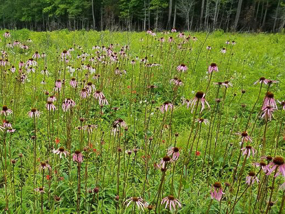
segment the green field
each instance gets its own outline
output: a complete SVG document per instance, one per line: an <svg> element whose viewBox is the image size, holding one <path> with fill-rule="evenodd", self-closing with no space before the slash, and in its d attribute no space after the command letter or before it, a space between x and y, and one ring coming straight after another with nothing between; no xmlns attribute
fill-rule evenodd
<svg viewBox="0 0 285 214"><path fill-rule="evenodd" d="M0 134L1 149L0 180L0 213L191 213L284 213L285 170L284 157L285 142L284 118L285 42L285 34L237 34L218 31L211 33L155 33L118 32L74 31L34 32L26 30L0 31L0 73L0 100L2 104Z"/></svg>

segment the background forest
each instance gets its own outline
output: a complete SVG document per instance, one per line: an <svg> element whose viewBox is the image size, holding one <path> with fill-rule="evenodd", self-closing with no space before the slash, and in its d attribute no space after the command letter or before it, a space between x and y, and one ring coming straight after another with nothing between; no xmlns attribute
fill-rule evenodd
<svg viewBox="0 0 285 214"><path fill-rule="evenodd" d="M144 31L149 29L160 30L168 30L175 28L180 31L184 30L199 31L209 31L220 29L227 31L256 31L277 32L283 30L285 23L285 0L1 0L0 9L0 28L16 29L25 28L38 31L63 29L76 30L83 29L106 30L117 31L115 30Z"/></svg>

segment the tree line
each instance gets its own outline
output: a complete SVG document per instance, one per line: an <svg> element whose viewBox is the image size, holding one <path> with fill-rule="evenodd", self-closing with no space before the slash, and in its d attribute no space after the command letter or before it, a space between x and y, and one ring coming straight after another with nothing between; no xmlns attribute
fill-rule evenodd
<svg viewBox="0 0 285 214"><path fill-rule="evenodd" d="M78 30L82 29L107 30L112 30L145 31L149 29L160 31L165 30L176 29L180 31L186 30L197 31L210 31L220 29L227 31L256 31L277 32L283 30L285 25L285 0L1 0L0 7L0 28L11 29L18 29L25 28L38 31L63 29Z"/></svg>

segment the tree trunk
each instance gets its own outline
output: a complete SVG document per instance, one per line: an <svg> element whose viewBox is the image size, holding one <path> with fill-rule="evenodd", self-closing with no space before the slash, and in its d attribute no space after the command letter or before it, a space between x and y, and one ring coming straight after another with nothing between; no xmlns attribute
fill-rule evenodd
<svg viewBox="0 0 285 214"><path fill-rule="evenodd" d="M150 0L148 2L148 28L150 31L151 27L151 22L150 17L151 19L150 12Z"/></svg>
<svg viewBox="0 0 285 214"><path fill-rule="evenodd" d="M176 27L176 23L177 9L176 3L175 1L174 10L174 15L172 28L175 29Z"/></svg>
<svg viewBox="0 0 285 214"><path fill-rule="evenodd" d="M279 8L280 4L280 0L278 2L278 3L275 16L274 19L273 32L275 32L276 25L278 17Z"/></svg>
<svg viewBox="0 0 285 214"><path fill-rule="evenodd" d="M261 29L262 28L264 27L267 15L268 7L269 1L267 0L265 11L263 19L262 25Z"/></svg>
<svg viewBox="0 0 285 214"><path fill-rule="evenodd" d="M206 1L206 6L205 19L204 26L204 30L207 30L208 26L209 11L209 0Z"/></svg>
<svg viewBox="0 0 285 214"><path fill-rule="evenodd" d="M166 29L169 29L172 15L172 8L173 0L169 0L169 4L168 19Z"/></svg>
<svg viewBox="0 0 285 214"><path fill-rule="evenodd" d="M201 29L203 24L203 20L204 10L205 0L202 0L201 10L200 17L200 29Z"/></svg>
<svg viewBox="0 0 285 214"><path fill-rule="evenodd" d="M147 17L146 8L146 1L144 0L144 17L143 26L143 30L146 31L146 21Z"/></svg>
<svg viewBox="0 0 285 214"><path fill-rule="evenodd" d="M238 4L237 11L235 19L234 28L233 30L236 31L238 24L240 16L241 9L242 5L242 1L244 0L239 0Z"/></svg>
<svg viewBox="0 0 285 214"><path fill-rule="evenodd" d="M93 25L92 29L95 30L95 23L96 25L95 20L94 7L94 0L92 0L92 15Z"/></svg>
<svg viewBox="0 0 285 214"><path fill-rule="evenodd" d="M215 8L214 19L213 28L215 31L218 16L219 10L218 11L219 3L220 0L216 0Z"/></svg>
<svg viewBox="0 0 285 214"><path fill-rule="evenodd" d="M157 30L158 26L159 13L157 8L156 13L156 17L155 20L156 18L155 23L155 30Z"/></svg>

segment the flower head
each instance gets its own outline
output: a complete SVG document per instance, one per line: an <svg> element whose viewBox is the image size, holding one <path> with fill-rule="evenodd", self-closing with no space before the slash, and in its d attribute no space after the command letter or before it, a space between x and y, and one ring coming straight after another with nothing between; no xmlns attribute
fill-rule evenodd
<svg viewBox="0 0 285 214"><path fill-rule="evenodd" d="M40 115L40 110L39 112L36 108L32 108L31 111L28 112L29 117L32 117L30 118L35 117L39 117Z"/></svg>
<svg viewBox="0 0 285 214"><path fill-rule="evenodd" d="M190 105L192 110L191 110L193 113L194 107L195 106L200 102L201 102L202 107L201 109L201 113L204 109L205 107L205 103L208 107L209 109L210 107L208 103L205 98L205 94L202 92L197 92L194 98L190 101ZM188 105L187 106L188 108Z"/></svg>
<svg viewBox="0 0 285 214"><path fill-rule="evenodd" d="M249 172L247 177L246 178L246 183L249 185L253 184L256 180L257 184L259 181L255 173L256 172L251 172L253 171Z"/></svg>
<svg viewBox="0 0 285 214"><path fill-rule="evenodd" d="M174 199L176 198L172 195L170 195L162 199L161 204L165 204L165 208L169 208L169 210L176 210L177 205L178 207L182 207L182 206L178 199Z"/></svg>
<svg viewBox="0 0 285 214"><path fill-rule="evenodd" d="M211 193L211 198L213 199L217 199L215 200L220 201L222 197L222 196L224 193L223 194L221 183L217 182L216 181L213 185L213 187Z"/></svg>
<svg viewBox="0 0 285 214"><path fill-rule="evenodd" d="M188 70L188 67L184 64L179 64L181 65L177 66L177 71L182 72L184 72Z"/></svg>
<svg viewBox="0 0 285 214"><path fill-rule="evenodd" d="M146 208L144 200L140 197L131 197L125 201L126 207L127 207L132 203L138 207L138 209L144 210L145 206Z"/></svg>
<svg viewBox="0 0 285 214"><path fill-rule="evenodd" d="M253 156L255 155L255 151L253 147L248 145L248 146L245 147L241 149L243 151L243 155L246 155L247 157L248 159L252 153L252 157Z"/></svg>
<svg viewBox="0 0 285 214"><path fill-rule="evenodd" d="M167 154L168 156L172 156L172 160L178 160L179 156L180 156L179 149L178 147L173 147L169 149Z"/></svg>
<svg viewBox="0 0 285 214"><path fill-rule="evenodd" d="M78 150L77 149L73 155L73 161L80 163L84 162L83 161L83 157L82 153Z"/></svg>
<svg viewBox="0 0 285 214"><path fill-rule="evenodd" d="M167 110L172 110L173 108L173 104L172 103L167 101L168 102L164 102L164 104L160 107L160 111L163 113L169 111Z"/></svg>
<svg viewBox="0 0 285 214"><path fill-rule="evenodd" d="M5 104L2 108L1 112L0 113L5 116L12 114L14 112L10 109L8 109L8 108Z"/></svg>
<svg viewBox="0 0 285 214"><path fill-rule="evenodd" d="M208 72L211 73L214 71L218 72L218 67L216 63L211 63L211 64L208 68Z"/></svg>
<svg viewBox="0 0 285 214"><path fill-rule="evenodd" d="M60 157L61 159L63 154L65 157L70 153L68 151L64 151L66 150L62 147L58 148L57 150L53 149L53 153L56 154L60 155Z"/></svg>
<svg viewBox="0 0 285 214"><path fill-rule="evenodd" d="M280 156L276 156L273 160L274 161L270 162L267 166L267 169L268 171L266 175L269 175L276 170L277 170L275 177L276 177L281 174L285 177L285 165L284 158Z"/></svg>

